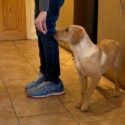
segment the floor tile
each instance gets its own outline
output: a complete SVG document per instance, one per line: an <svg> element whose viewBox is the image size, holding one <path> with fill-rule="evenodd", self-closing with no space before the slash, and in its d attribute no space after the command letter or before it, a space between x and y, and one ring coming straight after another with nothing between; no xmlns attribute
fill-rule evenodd
<svg viewBox="0 0 125 125"><path fill-rule="evenodd" d="M8 91L10 96L16 112L19 117L22 116L30 116L34 115L47 114L51 114L60 113L67 112L65 108L61 103L57 97L52 97L40 99L36 99L27 97L25 92L24 89L18 87L16 88L10 87L12 88L8 88Z"/></svg>
<svg viewBox="0 0 125 125"><path fill-rule="evenodd" d="M21 57L21 54L16 47L12 42L4 42L0 43L0 57L3 58L7 59L10 58L14 59L14 56L15 58L18 57L16 58Z"/></svg>
<svg viewBox="0 0 125 125"><path fill-rule="evenodd" d="M14 113L13 108L11 104L10 100L7 94L7 93L2 92L2 94L0 91L0 98L1 102L0 107L0 116L3 115L7 116L5 115L8 114L13 114Z"/></svg>
<svg viewBox="0 0 125 125"><path fill-rule="evenodd" d="M4 83L7 89L8 88L10 87L13 88L11 87L15 88L14 91L16 88L17 87L24 89L25 85L29 84L29 82L31 82L34 78L35 80L36 75L33 76L29 76L28 78L24 79L16 79L14 80L10 79L12 80L8 79L4 79ZM17 89L17 91L18 91L18 90Z"/></svg>
<svg viewBox="0 0 125 125"><path fill-rule="evenodd" d="M20 56L20 57L6 58L1 58L0 63L0 67L12 66L10 67L14 66L12 67L17 66L20 64L29 62L26 60L26 58Z"/></svg>
<svg viewBox="0 0 125 125"><path fill-rule="evenodd" d="M1 67L0 72L1 76L2 74L3 79L27 79L29 76L30 78L36 75L36 73L32 66L30 64L26 63L21 63L23 64L19 64L18 66L11 67L10 65L6 66L6 69L5 67Z"/></svg>
<svg viewBox="0 0 125 125"><path fill-rule="evenodd" d="M16 114L15 113L12 105L10 101L10 99L6 90L5 89L5 88L1 80L0 81L0 102L1 100L0 107L0 125L19 125L18 122L17 117L16 119Z"/></svg>
<svg viewBox="0 0 125 125"><path fill-rule="evenodd" d="M73 59L67 59L67 60L63 59L63 60L60 60L60 64L62 69L65 69L65 70L67 69L68 71L70 71L71 73L74 72L77 73L77 71L74 63L74 60ZM65 68L67 68L65 69Z"/></svg>
<svg viewBox="0 0 125 125"><path fill-rule="evenodd" d="M123 120L125 117L125 115L124 108L119 107L115 105L114 105L106 100L107 99L99 99L98 101L92 102L91 102L89 111L87 112L82 112L78 109L75 108L75 107L77 103L78 102L66 102L64 103L66 107L71 113L78 121L80 123L82 123L92 121L104 120L111 119L115 119L119 113L119 118L120 116Z"/></svg>
<svg viewBox="0 0 125 125"><path fill-rule="evenodd" d="M75 120L74 120L70 114L66 113L64 114L56 114L48 115L38 116L28 117L20 118L20 125L78 125Z"/></svg>
<svg viewBox="0 0 125 125"><path fill-rule="evenodd" d="M79 101L80 103L81 95L81 90L80 85L65 85L65 94L60 96L60 98L62 101L63 102L69 102L74 101L78 103ZM93 96L92 94L91 102L93 102L98 101L98 100L103 98L103 95L101 94L96 90L95 89Z"/></svg>
<svg viewBox="0 0 125 125"><path fill-rule="evenodd" d="M62 80L63 80L65 85L79 85L80 84L79 77L77 73L71 70L70 70L66 67L61 67L61 76L60 76Z"/></svg>
<svg viewBox="0 0 125 125"><path fill-rule="evenodd" d="M116 98L113 96L114 90L113 88L106 89L99 87L97 89L100 93L100 94L104 95L102 96L104 97L111 103L116 105L120 107L125 107L125 93L121 91L120 92L120 97Z"/></svg>
<svg viewBox="0 0 125 125"><path fill-rule="evenodd" d="M64 86L65 88L65 94L60 96L59 97L62 102L70 101L74 101L79 102L81 97L80 85L66 85Z"/></svg>
<svg viewBox="0 0 125 125"><path fill-rule="evenodd" d="M116 98L113 97L114 89L114 83L106 78L104 77L103 76L100 82L99 87L97 87L97 89L100 93L101 94L110 102L113 104L114 104L120 107L125 107L125 94L123 90L120 90L120 97Z"/></svg>
<svg viewBox="0 0 125 125"><path fill-rule="evenodd" d="M24 57L28 58L29 59L35 59L39 57L39 54L37 42L38 41L34 40L32 41L23 41L18 43L18 42L15 43L20 52L24 55Z"/></svg>
<svg viewBox="0 0 125 125"><path fill-rule="evenodd" d="M0 125L19 125L18 121L14 114L9 114L5 116L4 115L0 115Z"/></svg>
<svg viewBox="0 0 125 125"><path fill-rule="evenodd" d="M66 51L65 50L65 49L60 47L59 50L60 56L60 60L64 60L73 59L72 55L68 52Z"/></svg>
<svg viewBox="0 0 125 125"><path fill-rule="evenodd" d="M28 59L30 64L31 64L36 71L39 72L40 62L40 60L38 59Z"/></svg>
<svg viewBox="0 0 125 125"><path fill-rule="evenodd" d="M100 121L96 121L85 123L79 124L82 125L113 125L111 124L116 125L124 125L125 123L125 119L118 118L118 115L117 118L112 119L114 120L108 120Z"/></svg>
<svg viewBox="0 0 125 125"><path fill-rule="evenodd" d="M65 88L65 94L60 96L52 97L41 99L35 99L27 97L25 92L26 92L24 88L26 84L34 79L39 71L39 64L40 66L39 57L38 44L37 40L23 40L25 41L20 41L0 42L0 59L1 57L0 64L0 101L1 99L0 108L0 125L19 125L17 117L18 117L21 125L35 125L33 124L40 125L108 125L112 124L117 125L123 125L125 121L125 93L121 90L121 98L113 98L113 93L114 83L113 83L104 77L102 77L97 88L92 96L90 108L88 112L82 112L78 109L75 108L76 104L80 101L81 96L80 91L81 91L78 73L75 67L73 57L71 54L60 47L59 49L60 53L61 75L61 80L62 78ZM6 47L8 51L6 53Z"/></svg>
<svg viewBox="0 0 125 125"><path fill-rule="evenodd" d="M4 87L2 79L0 79L0 90L1 94L3 90L5 93L5 87Z"/></svg>

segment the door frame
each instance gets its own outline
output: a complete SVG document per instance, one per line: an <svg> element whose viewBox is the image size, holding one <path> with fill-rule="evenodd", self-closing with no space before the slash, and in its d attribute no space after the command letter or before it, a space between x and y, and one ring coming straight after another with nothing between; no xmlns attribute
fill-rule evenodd
<svg viewBox="0 0 125 125"><path fill-rule="evenodd" d="M27 35L27 39L37 39L35 27L34 22L34 0L25 0L26 8L25 6L26 10L26 27Z"/></svg>

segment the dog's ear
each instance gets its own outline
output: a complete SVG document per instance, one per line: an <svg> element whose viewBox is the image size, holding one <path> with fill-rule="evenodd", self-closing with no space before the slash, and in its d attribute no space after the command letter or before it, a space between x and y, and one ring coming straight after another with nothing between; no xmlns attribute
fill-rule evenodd
<svg viewBox="0 0 125 125"><path fill-rule="evenodd" d="M74 43L72 44L76 44L80 42L84 36L85 33L84 32L82 29L76 29L78 30L74 31L73 38L72 42Z"/></svg>

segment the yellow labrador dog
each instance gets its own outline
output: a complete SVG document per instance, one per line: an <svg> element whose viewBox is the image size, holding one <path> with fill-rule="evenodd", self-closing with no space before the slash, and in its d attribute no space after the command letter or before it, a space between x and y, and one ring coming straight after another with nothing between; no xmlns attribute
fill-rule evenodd
<svg viewBox="0 0 125 125"><path fill-rule="evenodd" d="M117 97L119 96L119 87L118 80L120 68L120 46L118 42L114 40L109 40L107 39L102 41L98 46L94 44L93 43L90 39L84 28L80 26L74 25L72 25L70 26L64 30L56 32L55 37L56 39L60 41L64 41L69 44L70 47L73 53L75 61L75 64L79 74L81 83L81 91L82 97L81 101L79 105L79 108L81 108L81 111L87 111L88 109L91 97L95 89L98 84L101 77L110 67L114 68L115 76L116 80L114 96ZM91 78L91 82L89 85L87 82L87 78L89 77Z"/></svg>

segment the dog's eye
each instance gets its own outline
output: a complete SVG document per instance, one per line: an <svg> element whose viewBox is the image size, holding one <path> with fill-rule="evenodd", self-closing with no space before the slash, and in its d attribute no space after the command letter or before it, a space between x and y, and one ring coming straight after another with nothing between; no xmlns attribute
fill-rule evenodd
<svg viewBox="0 0 125 125"><path fill-rule="evenodd" d="M67 32L69 32L69 28L68 28L64 30Z"/></svg>

